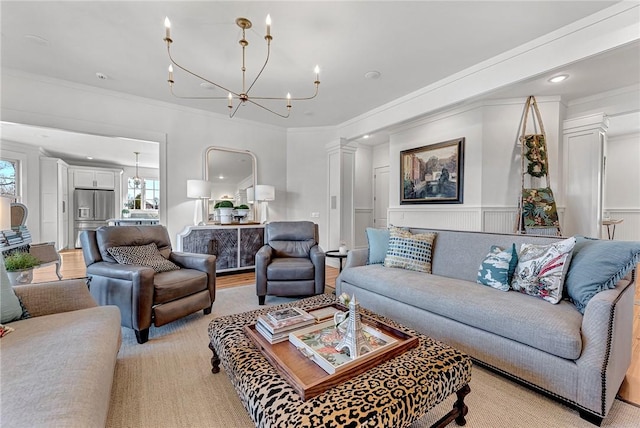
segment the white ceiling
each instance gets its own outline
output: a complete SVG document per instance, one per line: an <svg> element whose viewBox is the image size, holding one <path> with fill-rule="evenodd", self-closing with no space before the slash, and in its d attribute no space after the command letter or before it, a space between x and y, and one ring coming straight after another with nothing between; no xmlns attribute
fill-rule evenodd
<svg viewBox="0 0 640 428"><path fill-rule="evenodd" d="M268 12L273 19L271 60L254 88L254 96L280 96L290 92L295 97L310 94L313 89L313 66L320 64L320 95L314 100L294 103L290 119L282 119L251 105L240 108L237 117L288 127L323 126L337 125L386 103L612 5L615 1L300 1L191 1L122 1L42 2L1 0L1 65L3 69L17 70L202 109L223 114L227 113L226 101L178 100L170 96L166 79L169 62L164 41L164 16L171 18L174 58L187 67L218 83L239 91L241 74L240 30L233 21L240 16L252 19L253 27L248 33L247 74L253 77L264 59L264 19ZM640 82L640 46L634 45L562 68L573 76L561 85L551 86L546 75L488 94L484 98L499 98L530 95L560 95L566 101ZM121 146L122 140L98 141L97 155L108 163L133 164L132 145ZM220 90L201 89L198 81L175 71L176 92L198 96L223 95ZM53 135L37 143L61 154L68 143L55 145ZM3 138L13 131L12 138L19 139L18 131L2 125ZM367 79L363 76L370 71L381 72L380 79ZM105 81L95 77L98 72L109 76Z"/></svg>

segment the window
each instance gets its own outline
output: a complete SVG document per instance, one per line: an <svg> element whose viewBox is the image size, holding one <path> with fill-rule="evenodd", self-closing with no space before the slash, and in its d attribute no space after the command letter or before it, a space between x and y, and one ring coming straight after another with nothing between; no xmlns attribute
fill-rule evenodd
<svg viewBox="0 0 640 428"><path fill-rule="evenodd" d="M136 187L132 178L129 178L127 182L127 201L126 205L128 209L141 210L158 210L159 206L160 187L159 186L159 179L150 179L144 178L140 186Z"/></svg>
<svg viewBox="0 0 640 428"><path fill-rule="evenodd" d="M18 161L6 159L0 159L0 194L9 196L16 200L18 196L18 181L19 177L18 170L19 165Z"/></svg>

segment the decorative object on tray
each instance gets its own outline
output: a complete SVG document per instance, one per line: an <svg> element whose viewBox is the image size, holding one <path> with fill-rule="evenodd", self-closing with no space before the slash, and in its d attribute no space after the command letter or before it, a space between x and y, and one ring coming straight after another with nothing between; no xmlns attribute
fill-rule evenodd
<svg viewBox="0 0 640 428"><path fill-rule="evenodd" d="M349 312L336 311L333 316L335 327L341 329L344 333L345 329L343 324L347 319L349 315ZM340 303L348 308L351 298L347 293L343 293L337 298Z"/></svg>
<svg viewBox="0 0 640 428"><path fill-rule="evenodd" d="M315 323L316 318L312 315L301 309L293 307L278 310L270 312L265 315L259 315L256 324L256 329L272 344L287 340L289 332Z"/></svg>
<svg viewBox="0 0 640 428"><path fill-rule="evenodd" d="M366 337L364 335L359 310L359 304L356 300L355 295L353 295L349 303L349 310L345 332L340 341L334 348L339 351L347 350L351 359L355 359L361 355L372 351L372 349L368 344Z"/></svg>
<svg viewBox="0 0 640 428"><path fill-rule="evenodd" d="M334 325L332 320L289 333L289 342L295 346L303 355L313 361L327 373L333 374L347 370L360 362L362 358L374 357L393 346L398 342L395 338L369 325L363 325L362 332L369 351L356 358L352 358L346 352L335 349L344 336Z"/></svg>

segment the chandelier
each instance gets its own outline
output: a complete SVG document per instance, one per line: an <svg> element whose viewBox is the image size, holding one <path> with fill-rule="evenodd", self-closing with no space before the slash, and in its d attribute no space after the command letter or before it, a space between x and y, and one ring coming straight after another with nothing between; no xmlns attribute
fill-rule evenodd
<svg viewBox="0 0 640 428"><path fill-rule="evenodd" d="M238 91L233 91L198 74L177 63L171 55L171 45L173 41L171 37L171 24L168 18L165 18L165 41L167 45L167 50L170 61L168 81L171 93L174 97L182 99L224 99L228 101L229 117L233 118L240 107L248 103L252 104L283 118L289 117L293 101L301 101L313 99L317 96L319 85L319 68L316 64L315 70L314 93L307 97L292 97L289 92L285 97L277 97L255 96L249 94L264 70L269 60L270 54L270 47L272 39L271 32L271 17L267 14L266 23L266 34L264 38L267 44L266 58L262 67L251 83L247 87L245 52L249 43L246 39L245 31L253 26L251 21L245 18L240 17L236 19L236 25L242 29L242 38L238 41L242 49L242 89ZM174 65L189 74L227 92L227 96L208 97L198 96L185 96L177 95L174 91L174 78L173 69ZM260 103L265 100L286 101L286 114L279 113Z"/></svg>
<svg viewBox="0 0 640 428"><path fill-rule="evenodd" d="M140 178L138 168L139 165L138 160L139 152L134 152L134 153L136 157L136 162L135 167L136 165L136 171L135 175L132 179L133 185L134 183L134 188L138 188L141 186L142 182L142 178Z"/></svg>

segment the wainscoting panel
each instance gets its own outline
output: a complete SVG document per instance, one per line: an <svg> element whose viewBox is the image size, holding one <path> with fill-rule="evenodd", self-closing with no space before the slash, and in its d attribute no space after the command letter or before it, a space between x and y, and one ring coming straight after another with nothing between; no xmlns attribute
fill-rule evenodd
<svg viewBox="0 0 640 428"><path fill-rule="evenodd" d="M515 228L515 224L517 207L491 207L489 208L484 208L482 214L483 231L491 233L513 233Z"/></svg>
<svg viewBox="0 0 640 428"><path fill-rule="evenodd" d="M354 248L367 248L368 244L366 236L366 227L373 227L373 208L355 208L355 216L354 220L355 224L354 229L354 242L353 244Z"/></svg>
<svg viewBox="0 0 640 428"><path fill-rule="evenodd" d="M623 209L609 208L604 210L605 212L609 213L610 217L614 219L624 219L621 224L616 225L614 240L631 241L640 241L640 209ZM603 239L607 239L607 234L606 227L603 226Z"/></svg>
<svg viewBox="0 0 640 428"><path fill-rule="evenodd" d="M419 207L395 207L389 208L388 215L389 225L402 226L407 226L419 228L427 228L459 230L480 231L482 226L480 207L468 207L460 208L436 206L429 206L429 208Z"/></svg>

